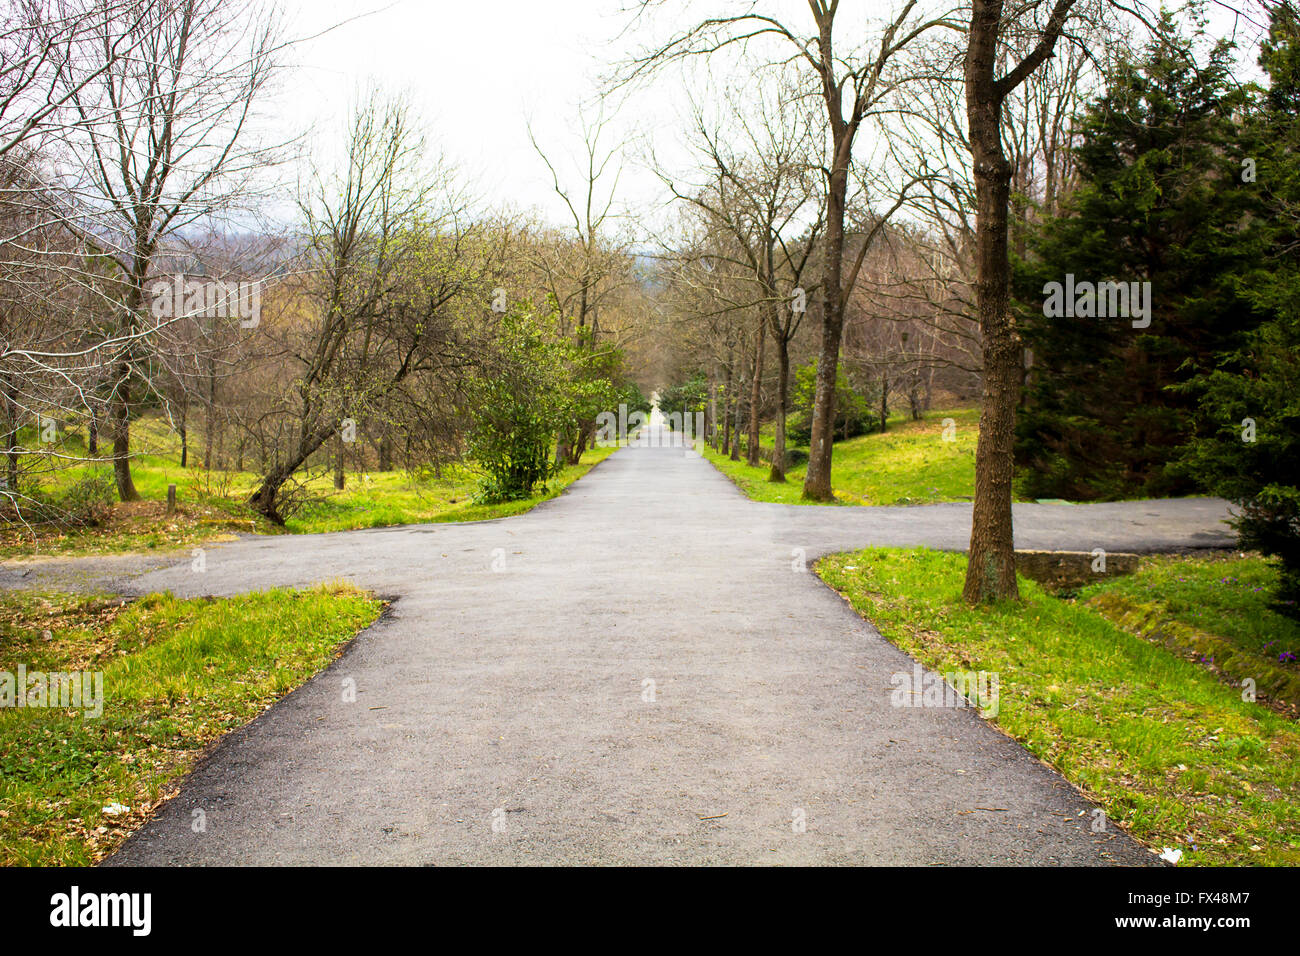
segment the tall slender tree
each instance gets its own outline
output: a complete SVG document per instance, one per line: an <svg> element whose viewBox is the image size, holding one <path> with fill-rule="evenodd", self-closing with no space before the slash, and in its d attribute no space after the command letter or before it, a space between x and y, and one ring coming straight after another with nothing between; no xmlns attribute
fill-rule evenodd
<svg viewBox="0 0 1300 956"><path fill-rule="evenodd" d="M966 602L979 603L1019 597L1015 566L1012 514L1012 492L1015 415L1020 393L1022 368L1021 343L1010 307L1009 209L1012 169L1002 146L1003 108L1008 96L1050 57L1077 0L1055 0L1028 53L1003 72L1007 22L1004 0L972 0L964 74L968 133L976 190L975 309L982 335L983 393L976 459L976 479L967 573L963 593ZM1017 11L1017 19L1024 22L1043 5L1034 4L1032 10Z"/></svg>

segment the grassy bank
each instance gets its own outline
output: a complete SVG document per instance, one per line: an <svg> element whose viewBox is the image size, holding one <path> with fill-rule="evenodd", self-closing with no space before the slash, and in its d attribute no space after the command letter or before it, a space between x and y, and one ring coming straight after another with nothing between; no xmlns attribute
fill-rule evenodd
<svg viewBox="0 0 1300 956"><path fill-rule="evenodd" d="M923 421L892 419L886 432L867 435L835 443L832 464L832 483L837 503L857 505L901 505L970 500L974 490L974 465L979 416L978 408L928 412ZM789 470L785 485L768 482L769 465L752 468L742 461L736 462L706 446L705 456L752 500L800 504L806 463ZM770 455L771 440L770 430L762 441L764 456ZM944 420L951 420L952 428L946 429Z"/></svg>
<svg viewBox="0 0 1300 956"><path fill-rule="evenodd" d="M473 500L477 487L477 475L461 465L445 468L443 477L417 480L403 472L371 473L352 483L352 487L339 493L323 487L321 496L286 523L287 530L297 533L313 533L412 523L479 521L524 513L543 501L553 498L618 449L606 447L586 450L579 465L567 466L549 482L546 488L528 499L494 504L478 504Z"/></svg>
<svg viewBox="0 0 1300 956"><path fill-rule="evenodd" d="M1243 681L1252 681L1258 697L1294 715L1300 711L1300 622L1273 608L1270 595L1276 584L1277 570L1260 555L1213 554L1206 556L1154 556L1146 558L1134 575L1110 579L1081 591L1080 600L1129 632L1161 643L1172 651L1213 670L1222 679L1240 688Z"/></svg>
<svg viewBox="0 0 1300 956"><path fill-rule="evenodd" d="M1184 851L1183 864L1300 865L1300 729L1293 720L1243 696L1240 688L1225 682L1211 668L1118 627L1086 602L1059 600L1022 578L1023 603L971 610L960 599L966 557L920 549L871 549L825 558L817 572L892 642L934 670L988 671L1000 675L1000 702L994 723L1089 794L1113 821L1153 848L1171 847Z"/></svg>
<svg viewBox="0 0 1300 956"><path fill-rule="evenodd" d="M228 599L177 600L169 595L152 595L135 602L64 595L5 594L0 599L0 672L95 672L102 674L102 714L97 717L76 709L0 706L0 865L84 865L100 860L146 820L208 744L249 721L338 656L345 643L378 617L382 604L346 585L299 591L275 590Z"/></svg>
<svg viewBox="0 0 1300 956"><path fill-rule="evenodd" d="M164 422L144 418L133 430L142 451L133 458L132 475L142 501L114 504L96 526L72 529L10 522L0 526L0 559L38 555L89 555L190 547L206 542L229 540L234 533L316 533L412 523L483 520L519 514L557 495L616 449L599 447L586 452L577 466L567 466L531 499L490 505L474 502L479 476L463 464L448 465L439 475L414 475L403 471L346 473L346 488L335 491L331 474L317 473L305 481L310 500L281 529L254 512L245 504L259 477L250 472L181 468L178 441ZM62 470L46 479L46 491L65 490L92 471L111 479L111 465L83 465ZM76 436L67 437L60 452L74 457L86 453ZM168 485L177 485L178 512L168 516L165 505Z"/></svg>

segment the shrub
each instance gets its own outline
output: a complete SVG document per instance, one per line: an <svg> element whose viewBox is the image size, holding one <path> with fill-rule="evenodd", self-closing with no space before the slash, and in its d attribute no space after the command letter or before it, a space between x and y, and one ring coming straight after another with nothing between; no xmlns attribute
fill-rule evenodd
<svg viewBox="0 0 1300 956"><path fill-rule="evenodd" d="M24 495L9 499L3 520L33 524L50 524L66 527L87 527L101 524L110 514L116 500L116 487L110 470L92 470L84 473L72 484L60 492L33 487Z"/></svg>
<svg viewBox="0 0 1300 956"><path fill-rule="evenodd" d="M700 374L685 382L676 384L664 389L659 393L657 403L659 410L666 418L675 414L684 420L687 415L693 415L706 409L708 402L708 387L706 379Z"/></svg>
<svg viewBox="0 0 1300 956"><path fill-rule="evenodd" d="M469 388L473 420L468 436L468 452L483 473L477 498L483 504L527 499L562 466L554 460L555 439L567 420L571 404L562 346L550 339L541 325L530 316L515 311L504 315L496 336L493 356L471 380Z"/></svg>
<svg viewBox="0 0 1300 956"><path fill-rule="evenodd" d="M851 386L842 366L837 369L835 411L834 440L844 440L865 434L878 426L880 420L871 410L872 400ZM787 419L787 437L797 445L806 445L810 442L816 390L817 360L815 359L796 370L794 383L791 393L791 412Z"/></svg>
<svg viewBox="0 0 1300 956"><path fill-rule="evenodd" d="M116 499L116 485L110 470L102 469L87 472L63 493L62 502L66 522L77 525L97 525L103 522L111 512Z"/></svg>

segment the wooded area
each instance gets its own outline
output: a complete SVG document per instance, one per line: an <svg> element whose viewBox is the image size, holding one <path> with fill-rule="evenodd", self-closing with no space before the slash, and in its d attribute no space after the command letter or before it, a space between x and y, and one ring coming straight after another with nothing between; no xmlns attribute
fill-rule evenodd
<svg viewBox="0 0 1300 956"><path fill-rule="evenodd" d="M646 1L626 14L642 45L575 116L579 176L553 160L558 147L529 134L568 221L483 206L404 97L372 87L356 97L339 163L303 153L256 122L260 104L295 43L265 6L212 0L23 0L6 8L0 115L0 429L6 437L3 520L16 525L94 522L105 507L139 498L132 476L140 420L160 417L179 440L181 461L277 524L302 507L314 474L345 488L349 468L422 474L467 462L480 472L482 501L525 499L594 443L599 414L625 407L704 413L709 444L784 483L792 463L807 461L803 498L831 502L834 442L887 427L892 410L918 419L936 403L981 406L966 600L976 603L1017 596L1010 514L1014 496L1083 500L1204 492L1224 494L1244 508L1241 530L1287 564L1290 595L1300 580L1294 389L1287 388L1295 351L1296 15L1291 3L1254 4L1237 12L1242 44L1209 36L1197 4L1176 17L1098 0L944 7L910 0L865 21L818 0L796 15ZM687 72L689 170L650 151L639 155L612 131L620 96ZM620 170L636 161L654 170L674 216L652 233L618 205ZM1044 306L1051 286L1079 280L1066 320ZM1144 326L1128 313L1130 291L1152 290ZM258 219L273 201L291 200L291 222ZM1259 83L1234 75L1242 56L1259 58ZM267 185L278 168L297 184Z"/></svg>

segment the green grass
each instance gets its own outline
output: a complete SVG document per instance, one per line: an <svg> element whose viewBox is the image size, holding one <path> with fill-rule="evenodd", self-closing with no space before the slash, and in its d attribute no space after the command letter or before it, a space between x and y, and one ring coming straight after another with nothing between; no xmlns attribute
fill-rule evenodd
<svg viewBox="0 0 1300 956"><path fill-rule="evenodd" d="M233 532L280 533L315 533L415 523L484 520L520 514L558 494L617 449L595 447L585 452L579 465L567 466L531 499L494 504L474 503L479 476L461 463L445 467L440 477L413 475L403 471L347 471L345 490L335 491L331 474L318 472L305 481L311 500L280 529L251 510L245 503L259 477L251 472L217 471L179 467L179 440L164 420L146 417L133 424L132 476L143 502L115 506L111 519L99 528L61 529L46 525L29 528L14 524L0 530L0 557L24 557L34 554L75 556L183 548L215 540L229 540ZM98 470L111 475L111 465L81 465L47 475L41 485L48 490L66 489L88 471ZM59 451L66 455L85 455L85 445L79 435L67 435ZM164 504L169 483L177 486L179 514L166 516Z"/></svg>
<svg viewBox="0 0 1300 956"><path fill-rule="evenodd" d="M1100 803L1107 816L1152 848L1174 847L1184 851L1183 863L1193 865L1300 865L1300 734L1294 721L1258 703L1243 700L1240 689L1222 682L1211 670L1119 628L1085 603L1054 598L1029 580L1021 579L1023 602L972 610L960 598L966 556L919 549L875 549L828 557L818 564L818 573L892 642L934 670L988 671L1000 675L999 711L991 720Z"/></svg>
<svg viewBox="0 0 1300 956"><path fill-rule="evenodd" d="M102 671L104 707L98 719L73 710L0 707L0 865L87 865L109 853L165 799L205 746L246 722L336 658L347 641L377 618L383 604L348 586L338 585L302 591L274 590L227 599L179 599L158 593L128 604L118 599L13 593L0 597L0 672L16 673L19 663L32 671ZM104 808L116 803L131 808L120 815L105 814Z"/></svg>
<svg viewBox="0 0 1300 956"><path fill-rule="evenodd" d="M889 430L835 443L832 460L832 484L838 504L865 505L903 505L972 500L974 485L974 468L979 416L978 408L928 412L923 421L891 419ZM790 470L785 485L768 482L769 465L751 469L744 461L735 462L706 446L704 455L752 500L793 504L811 503L801 500L806 464ZM944 419L953 419L952 441L944 441ZM770 439L763 441L765 455L770 451Z"/></svg>
<svg viewBox="0 0 1300 956"><path fill-rule="evenodd" d="M543 490L528 499L494 504L478 504L472 501L477 488L477 476L467 468L457 465L445 469L442 480L417 481L402 472L370 473L359 479L349 475L351 487L341 492L334 492L329 478L321 478L321 497L286 522L287 530L297 533L313 533L413 523L478 521L509 516L526 512L541 502L555 497L615 451L613 447L588 449L578 465L565 467Z"/></svg>
<svg viewBox="0 0 1300 956"><path fill-rule="evenodd" d="M1160 556L1145 558L1136 574L1114 578L1086 588L1080 595L1081 600L1127 630L1154 639L1211 668L1236 685L1248 678L1256 682L1256 691L1300 710L1300 622L1279 613L1271 606L1278 575L1276 567L1260 555L1215 555L1203 556Z"/></svg>

